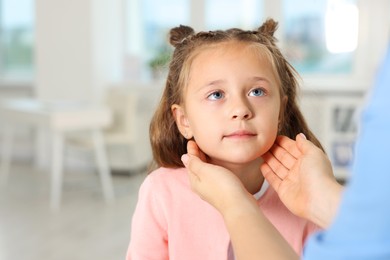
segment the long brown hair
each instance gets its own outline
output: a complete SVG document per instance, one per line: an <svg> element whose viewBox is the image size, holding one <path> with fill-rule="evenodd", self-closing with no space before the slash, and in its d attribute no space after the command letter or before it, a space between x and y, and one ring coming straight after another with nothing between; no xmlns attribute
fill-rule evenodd
<svg viewBox="0 0 390 260"><path fill-rule="evenodd" d="M278 134L285 135L291 138L295 138L298 133L304 133L308 139L322 149L320 142L310 130L299 108L297 101L297 95L298 83L296 78L298 74L281 53L276 44L276 39L273 35L277 28L277 22L271 19L269 19L255 31L247 31L235 28L227 30L220 30L195 33L191 27L185 26L176 27L170 30L170 43L175 48L173 54L170 64L165 88L162 97L150 124L150 138L155 166L176 168L184 166L181 161L181 155L187 152L186 147L187 140L181 135L176 125L174 117L171 111L172 104L182 104L183 100L183 92L188 82L191 63L198 53L206 47L228 41L234 41L258 45L270 59L273 68L279 79L281 98L287 95L287 101L281 109L281 123Z"/></svg>

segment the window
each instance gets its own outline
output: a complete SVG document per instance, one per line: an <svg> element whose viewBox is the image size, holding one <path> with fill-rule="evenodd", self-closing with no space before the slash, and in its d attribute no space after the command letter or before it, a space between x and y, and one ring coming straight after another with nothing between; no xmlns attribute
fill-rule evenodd
<svg viewBox="0 0 390 260"><path fill-rule="evenodd" d="M175 0L126 0L126 14L127 22L126 26L127 30L126 45L126 59L125 78L135 78L142 79L151 77L151 73L153 69L165 66L171 51L167 37L169 29L180 24L189 24L190 12L190 5L189 1Z"/></svg>
<svg viewBox="0 0 390 260"><path fill-rule="evenodd" d="M354 0L283 0L283 6L284 28L284 50L287 58L297 70L302 74L310 74L314 73L327 74L346 74L352 72L355 52L357 46L358 18L358 11Z"/></svg>
<svg viewBox="0 0 390 260"><path fill-rule="evenodd" d="M232 0L127 0L127 13L126 11L127 21L127 53L125 73L127 78L131 77L135 78L140 75L143 78L151 78L151 70L156 64L159 65L167 60L167 56L172 50L167 38L170 29L181 24L192 26L196 30L209 30L225 28L236 27L251 29L257 28L262 20L262 4L263 0L244 0L240 1ZM141 66L141 71L136 72L137 66Z"/></svg>
<svg viewBox="0 0 390 260"><path fill-rule="evenodd" d="M0 0L0 79L4 80L27 79L32 80L34 68L33 61L34 33L33 0L21 0L17 1L11 0Z"/></svg>
<svg viewBox="0 0 390 260"><path fill-rule="evenodd" d="M245 0L241 1L231 0L206 0L205 5L205 22L207 30L221 29L225 29L235 27L251 30L257 28L263 19L262 20L263 10L262 1L254 0Z"/></svg>
<svg viewBox="0 0 390 260"><path fill-rule="evenodd" d="M141 61L146 62L156 58L161 58L161 54L169 50L166 37L169 29L180 24L190 25L197 29L209 30L236 27L247 29L257 28L266 17L271 17L281 22L278 36L284 53L288 59L301 75L345 75L353 72L356 53L358 25L358 12L356 0L285 0L275 1L253 0L188 0L184 1L176 0L126 0L131 4L138 2L141 16L137 19L140 33L131 35L128 41L130 50L138 43L139 48L133 54L138 56L141 52L142 57Z"/></svg>

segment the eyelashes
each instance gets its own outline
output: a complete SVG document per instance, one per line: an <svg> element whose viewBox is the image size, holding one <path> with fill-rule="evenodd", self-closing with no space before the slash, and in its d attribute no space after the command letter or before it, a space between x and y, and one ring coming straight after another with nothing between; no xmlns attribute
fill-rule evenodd
<svg viewBox="0 0 390 260"><path fill-rule="evenodd" d="M216 90L207 95L207 99L212 100L218 100L222 99L226 96L224 92L221 90ZM255 88L251 90L250 90L248 94L248 96L255 97L261 97L266 95L267 94L265 89L263 88Z"/></svg>
<svg viewBox="0 0 390 260"><path fill-rule="evenodd" d="M264 96L266 93L264 89L262 88L257 88L250 91L250 96L255 96L259 97L260 96Z"/></svg>
<svg viewBox="0 0 390 260"><path fill-rule="evenodd" d="M215 91L213 92L208 95L207 94L207 99L212 100L217 100L221 99L226 95L221 91Z"/></svg>

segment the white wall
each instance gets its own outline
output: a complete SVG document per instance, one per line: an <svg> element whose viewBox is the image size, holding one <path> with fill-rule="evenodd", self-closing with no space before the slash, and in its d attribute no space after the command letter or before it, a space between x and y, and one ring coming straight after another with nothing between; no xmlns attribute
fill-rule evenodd
<svg viewBox="0 0 390 260"><path fill-rule="evenodd" d="M122 77L123 36L122 1L100 0L36 0L36 72L35 93L37 98L48 100L92 100L100 98L103 88L109 82L116 81Z"/></svg>

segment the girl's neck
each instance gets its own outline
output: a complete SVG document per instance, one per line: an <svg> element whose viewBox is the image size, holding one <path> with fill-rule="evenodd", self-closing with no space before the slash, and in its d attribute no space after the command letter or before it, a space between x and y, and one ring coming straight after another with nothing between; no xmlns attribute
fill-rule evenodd
<svg viewBox="0 0 390 260"><path fill-rule="evenodd" d="M254 194L258 192L262 186L263 182L264 182L264 178L260 170L260 166L262 162L261 158L246 164L234 164L223 162L213 163L221 166L226 168L234 173L241 181L246 189L252 194Z"/></svg>

